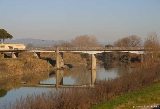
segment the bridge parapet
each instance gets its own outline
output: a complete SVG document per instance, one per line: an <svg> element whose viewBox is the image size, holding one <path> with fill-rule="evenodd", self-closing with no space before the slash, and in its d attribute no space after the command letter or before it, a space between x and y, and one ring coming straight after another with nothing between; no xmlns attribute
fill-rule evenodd
<svg viewBox="0 0 160 109"><path fill-rule="evenodd" d="M123 50L134 51L138 50L139 52L140 50L143 51L144 49L144 47L58 47L59 51L73 51L78 50L76 51L80 50L84 50L93 51L97 50L97 51L101 50L99 51L104 50L105 51L110 50L119 51ZM33 50L52 50L56 51L56 47L44 47L42 48L37 48Z"/></svg>

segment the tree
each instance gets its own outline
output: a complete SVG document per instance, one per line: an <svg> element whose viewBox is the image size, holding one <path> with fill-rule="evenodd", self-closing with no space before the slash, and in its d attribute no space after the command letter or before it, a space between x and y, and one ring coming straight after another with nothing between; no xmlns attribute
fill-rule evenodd
<svg viewBox="0 0 160 109"><path fill-rule="evenodd" d="M121 47L129 47L129 38L128 37L124 37L126 38L118 39L118 41L114 43L114 46Z"/></svg>
<svg viewBox="0 0 160 109"><path fill-rule="evenodd" d="M28 43L26 47L28 49L30 49L34 47L35 46L31 43Z"/></svg>
<svg viewBox="0 0 160 109"><path fill-rule="evenodd" d="M13 37L13 36L9 34L6 30L2 29L0 29L0 40L1 38L3 43L5 39L12 39Z"/></svg>
<svg viewBox="0 0 160 109"><path fill-rule="evenodd" d="M71 41L72 45L76 47L95 47L99 45L97 38L94 36L84 35L80 35L82 36L77 36L76 38Z"/></svg>
<svg viewBox="0 0 160 109"><path fill-rule="evenodd" d="M117 40L119 41L114 42L114 46L123 47L134 47L142 45L141 44L141 38L135 35L133 35L119 39Z"/></svg>
<svg viewBox="0 0 160 109"><path fill-rule="evenodd" d="M141 40L142 42L141 38L135 35L132 35L128 37L129 39L129 46L132 47L140 46L141 44Z"/></svg>
<svg viewBox="0 0 160 109"><path fill-rule="evenodd" d="M63 41L64 42L61 42L59 46L62 47L72 47L71 43Z"/></svg>
<svg viewBox="0 0 160 109"><path fill-rule="evenodd" d="M148 36L145 41L144 46L144 47L146 51L146 55L151 55L152 59L155 58L157 58L160 48L160 43L159 38L156 33L157 32L151 32L153 33L149 33Z"/></svg>

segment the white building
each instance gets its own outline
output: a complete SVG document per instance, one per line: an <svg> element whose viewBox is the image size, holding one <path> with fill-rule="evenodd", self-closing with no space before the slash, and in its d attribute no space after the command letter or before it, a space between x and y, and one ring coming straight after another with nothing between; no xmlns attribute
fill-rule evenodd
<svg viewBox="0 0 160 109"><path fill-rule="evenodd" d="M25 48L26 48L24 44L0 44L0 50L25 50Z"/></svg>

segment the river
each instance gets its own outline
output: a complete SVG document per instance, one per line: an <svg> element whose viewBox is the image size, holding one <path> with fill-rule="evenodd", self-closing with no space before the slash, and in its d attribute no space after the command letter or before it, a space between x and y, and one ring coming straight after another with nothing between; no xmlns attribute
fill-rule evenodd
<svg viewBox="0 0 160 109"><path fill-rule="evenodd" d="M124 66L119 66L112 68L104 68L104 66L97 66L97 69L92 71L93 70L89 70L85 67L81 67L73 68L65 70L56 71L46 72L41 73L37 74L26 75L22 77L8 78L1 80L0 81L0 87L1 91L4 90L7 92L3 94L5 95L0 94L0 107L2 107L2 105L12 102L12 103L16 101L16 99L20 99L21 97L25 97L29 94L36 94L46 92L51 90L55 90L55 91L61 86L77 86L94 84L95 81L101 80L108 79L108 78L113 79L126 73L130 72L130 68L128 68ZM55 84L59 84L59 86L57 85Z"/></svg>

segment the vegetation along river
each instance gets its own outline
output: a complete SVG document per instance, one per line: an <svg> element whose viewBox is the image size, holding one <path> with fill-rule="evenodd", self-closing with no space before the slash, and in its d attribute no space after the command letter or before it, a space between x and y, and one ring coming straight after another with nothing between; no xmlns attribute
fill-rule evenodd
<svg viewBox="0 0 160 109"><path fill-rule="evenodd" d="M1 85L0 86L0 107L5 104L8 103L12 102L12 103L16 101L16 99L20 99L21 97L25 97L29 94L36 94L46 92L52 90L56 91L61 89L60 87L67 86L69 87L74 86L90 85L94 82L98 80L111 79L113 79L124 74L125 73L129 73L131 69L122 65L119 65L113 68L110 68L102 66L97 66L97 69L94 71L89 70L85 67L78 67L64 70L56 71L47 72L37 73L35 74L33 73L29 75L26 75L22 77L15 77L7 78L0 80ZM59 88L54 87L58 85L55 84L59 84Z"/></svg>

